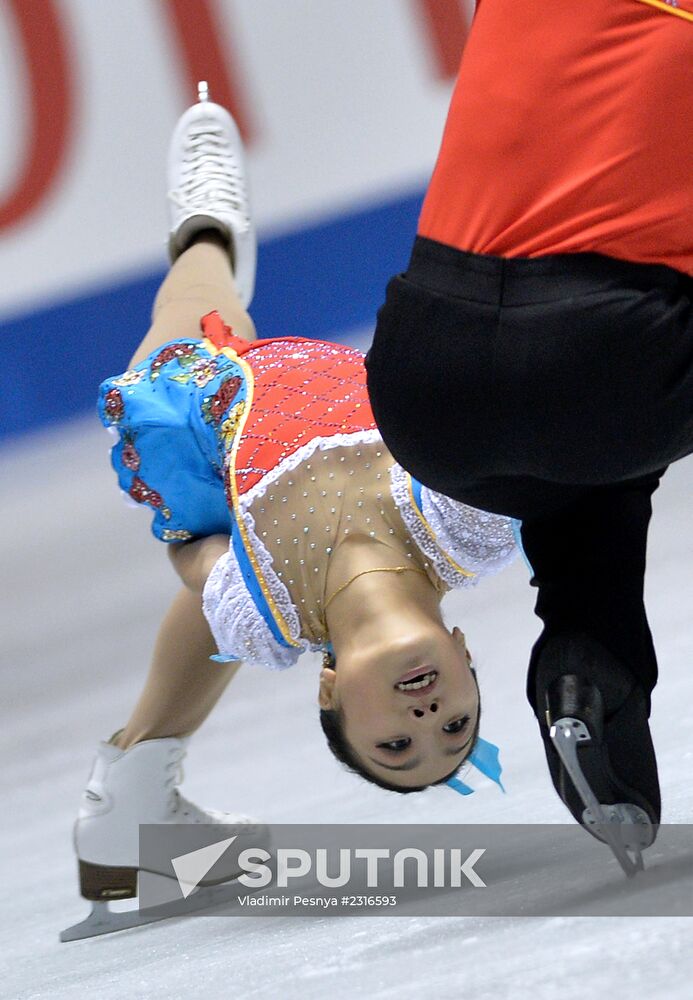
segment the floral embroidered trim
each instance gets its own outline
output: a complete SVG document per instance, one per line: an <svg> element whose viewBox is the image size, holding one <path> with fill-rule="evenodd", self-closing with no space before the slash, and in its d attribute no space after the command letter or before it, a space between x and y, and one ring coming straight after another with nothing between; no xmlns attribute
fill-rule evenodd
<svg viewBox="0 0 693 1000"><path fill-rule="evenodd" d="M158 510L166 520L170 520L171 516L171 511L165 504L162 496L139 477L135 475L129 490L129 496L139 504L145 504Z"/></svg>
<svg viewBox="0 0 693 1000"><path fill-rule="evenodd" d="M410 491L410 477L400 465L394 464L390 471L392 496L411 535L424 556L429 560L442 580L454 589L474 585L480 577L500 570L514 558L516 550L510 519L478 510L423 487L422 493L423 522L413 503ZM451 559L462 568L458 570L451 564Z"/></svg>
<svg viewBox="0 0 693 1000"><path fill-rule="evenodd" d="M112 380L112 385L125 387L138 384L140 382L145 378L147 372L143 369L129 369L118 378Z"/></svg>
<svg viewBox="0 0 693 1000"><path fill-rule="evenodd" d="M122 418L124 414L124 402L119 388L112 388L104 395L104 415L109 424L118 423Z"/></svg>
<svg viewBox="0 0 693 1000"><path fill-rule="evenodd" d="M233 403L242 385L242 379L237 375L233 375L224 379L214 395L202 403L202 414L204 421L218 426L222 421L224 415ZM216 367L219 363L215 356L213 360Z"/></svg>
<svg viewBox="0 0 693 1000"><path fill-rule="evenodd" d="M193 538L193 534L186 529L167 529L162 530L161 538L165 542L182 541L186 541Z"/></svg>
<svg viewBox="0 0 693 1000"><path fill-rule="evenodd" d="M245 412L246 406L244 400L241 400L233 406L217 428L217 432L224 448L227 453L233 445L240 422Z"/></svg>
<svg viewBox="0 0 693 1000"><path fill-rule="evenodd" d="M175 341L164 346L152 361L149 367L149 373L150 381L154 381L159 377L161 368L172 360L177 360L180 367L185 368L192 364L200 357L199 353L202 343L198 340L193 341Z"/></svg>
<svg viewBox="0 0 693 1000"><path fill-rule="evenodd" d="M179 358L179 366L184 369L180 374L167 376L173 381L186 385L192 380L198 388L203 388L217 376L219 368L219 363L218 358L206 358L202 357L193 361L187 368L184 359Z"/></svg>
<svg viewBox="0 0 693 1000"><path fill-rule="evenodd" d="M134 472L138 472L140 468L141 458L134 444L134 435L130 432L122 432L122 440L123 444L121 452L121 460L124 466Z"/></svg>

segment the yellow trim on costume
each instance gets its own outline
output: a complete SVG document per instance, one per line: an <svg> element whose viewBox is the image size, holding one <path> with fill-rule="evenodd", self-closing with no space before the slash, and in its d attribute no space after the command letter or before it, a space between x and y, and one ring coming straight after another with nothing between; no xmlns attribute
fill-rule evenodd
<svg viewBox="0 0 693 1000"><path fill-rule="evenodd" d="M213 355L223 354L240 367L246 377L246 397L244 411L239 422L233 445L227 457L233 507L236 514L236 520L244 547L263 594L283 638L292 647L301 648L301 643L293 639L285 620L277 606L263 575L252 547L249 541L244 521L240 509L236 479L236 459L242 436L251 408L254 389L254 379L251 367L230 347L217 348L209 339L203 338L204 347Z"/></svg>
<svg viewBox="0 0 693 1000"><path fill-rule="evenodd" d="M637 2L643 3L660 10L688 21L693 22L693 13L672 6L664 2L664 0L637 0Z"/></svg>
<svg viewBox="0 0 693 1000"><path fill-rule="evenodd" d="M429 524L418 507L413 492L411 475L407 473L407 483L410 501L412 507L416 513L420 521L433 541L437 544L436 536ZM465 577L472 578L477 574L462 567L443 549L439 547L440 552L455 570Z"/></svg>

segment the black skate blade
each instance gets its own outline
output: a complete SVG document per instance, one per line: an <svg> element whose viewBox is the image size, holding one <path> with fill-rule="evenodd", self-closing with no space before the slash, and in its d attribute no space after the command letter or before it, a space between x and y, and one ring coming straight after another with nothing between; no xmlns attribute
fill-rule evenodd
<svg viewBox="0 0 693 1000"><path fill-rule="evenodd" d="M85 919L61 931L59 937L60 942L69 942L104 935L186 915L192 913L214 908L237 899L238 887L236 882L226 882L221 884L202 887L185 898L144 909L135 908L123 911L112 910L108 901L96 901L92 903L92 910Z"/></svg>
<svg viewBox="0 0 693 1000"><path fill-rule="evenodd" d="M654 841L654 832L649 819L643 811L630 804L604 805L598 801L580 765L578 758L578 746L591 741L591 735L585 723L575 718L565 717L558 720L551 726L549 736L573 784L585 807L583 823L589 831L610 847L626 877L631 878L644 869L642 849Z"/></svg>

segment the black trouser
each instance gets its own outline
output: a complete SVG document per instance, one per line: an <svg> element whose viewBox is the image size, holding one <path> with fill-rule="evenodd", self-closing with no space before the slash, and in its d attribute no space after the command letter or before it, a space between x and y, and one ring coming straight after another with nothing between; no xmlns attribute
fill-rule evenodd
<svg viewBox="0 0 693 1000"><path fill-rule="evenodd" d="M506 259L465 253L418 237L407 273L391 281L367 361L370 400L383 438L398 462L429 487L472 505L521 519L523 543L539 590L536 610L548 633L577 626L608 647L649 693L656 682L656 661L642 599L650 499L667 464L693 451L693 320L691 314L692 279L667 267L632 264L591 253L531 259Z"/></svg>
<svg viewBox="0 0 693 1000"><path fill-rule="evenodd" d="M610 487L592 488L557 512L523 520L521 532L523 547L534 571L532 583L539 588L535 611L544 623L544 631L534 650L527 682L527 695L535 710L534 664L546 638L560 632L582 632L601 642L636 678L648 696L657 681L657 664L644 604L644 582L647 536L651 512L651 496L659 483L662 471Z"/></svg>

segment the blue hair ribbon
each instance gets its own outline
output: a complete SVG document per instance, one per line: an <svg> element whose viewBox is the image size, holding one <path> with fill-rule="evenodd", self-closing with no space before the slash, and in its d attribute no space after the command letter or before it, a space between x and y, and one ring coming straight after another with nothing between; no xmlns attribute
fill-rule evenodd
<svg viewBox="0 0 693 1000"><path fill-rule="evenodd" d="M502 768L499 757L499 747L479 737L475 743L472 751L467 758L472 765L481 773L495 783L505 793L504 787L501 781ZM459 794L464 795L472 794L474 789L457 777L453 776L445 783Z"/></svg>
<svg viewBox="0 0 693 1000"><path fill-rule="evenodd" d="M473 793L474 789L467 785L460 779L456 777L450 777L446 783L450 788L462 795L469 795Z"/></svg>

